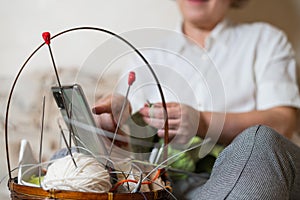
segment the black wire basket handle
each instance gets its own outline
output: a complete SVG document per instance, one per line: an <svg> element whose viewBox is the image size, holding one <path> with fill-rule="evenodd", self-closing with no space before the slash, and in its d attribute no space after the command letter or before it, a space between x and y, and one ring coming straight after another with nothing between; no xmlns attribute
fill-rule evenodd
<svg viewBox="0 0 300 200"><path fill-rule="evenodd" d="M166 104L165 99L161 85L153 69L150 64L139 50L134 47L131 43L119 35L108 30L102 28L92 27L78 27L74 28L68 29L57 34L51 37L48 32L43 33L43 38L46 41L36 48L27 59L19 70L14 81L10 90L6 108L5 123L5 142L8 172L9 176L9 180L12 180L11 173L9 150L8 134L9 114L10 105L14 90L18 80L23 70L29 61L45 44L49 46L50 54L51 52L50 41L64 34L75 31L84 30L97 31L106 33L119 39L125 43L136 52L137 55L141 58L148 68L153 76L156 82L161 98L163 107L165 111L164 114L165 121L164 126L165 133L164 140L164 145L165 145L163 158L166 160L168 156L168 148L166 148L169 141L169 136L168 117ZM53 63L57 78L59 82L58 76L54 62Z"/></svg>

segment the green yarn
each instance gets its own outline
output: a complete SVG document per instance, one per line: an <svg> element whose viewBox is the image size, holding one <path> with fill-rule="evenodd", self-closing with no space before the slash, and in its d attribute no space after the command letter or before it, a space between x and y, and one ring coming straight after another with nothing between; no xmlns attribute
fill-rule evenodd
<svg viewBox="0 0 300 200"><path fill-rule="evenodd" d="M40 185L40 180L43 181L44 177L45 176L41 176L41 178L37 177L39 176L34 175L33 174L27 182L32 184L39 185Z"/></svg>
<svg viewBox="0 0 300 200"><path fill-rule="evenodd" d="M196 167L196 163L198 159L198 152L200 147L197 148L180 154L175 158L170 161L170 166L173 168L186 171L189 172L194 172ZM168 156L170 157L179 153L183 151L185 149L177 149L169 145L168 150ZM188 148L194 146L202 142L202 141L199 137L195 136L189 141L187 149ZM183 179L187 176L184 174L174 173L170 172L170 176L174 179ZM175 161L173 160L176 159Z"/></svg>
<svg viewBox="0 0 300 200"><path fill-rule="evenodd" d="M201 146L187 152L180 154L179 155L174 162L170 161L170 166L173 168L183 170L189 172L194 172L198 173L202 172L211 173L212 168L216 159L222 151L224 148L224 146L216 144L209 154L203 158L199 160L198 154L201 147ZM196 136L191 139L187 148L194 146L203 142L203 139L197 136ZM174 179L182 179L186 178L187 175L180 173L174 173L170 172L170 176ZM170 157L182 151L171 147L172 146L169 146L168 151L168 156Z"/></svg>

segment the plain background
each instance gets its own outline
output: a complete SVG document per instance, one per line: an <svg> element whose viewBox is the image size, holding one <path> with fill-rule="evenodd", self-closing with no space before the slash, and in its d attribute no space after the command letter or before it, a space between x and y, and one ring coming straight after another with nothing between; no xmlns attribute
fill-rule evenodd
<svg viewBox="0 0 300 200"><path fill-rule="evenodd" d="M108 1L100 0L91 0L87 1L79 0L42 0L6 1L2 0L0 11L0 19L1 29L0 46L1 50L0 59L1 75L15 75L20 67L33 50L43 42L41 35L43 31L48 31L54 34L69 28L84 26L92 26L105 28L116 33L120 33L130 31L134 29L149 27L168 29L174 29L180 19L180 14L177 8L175 1L171 0L112 0ZM233 11L231 15L237 20L242 21L266 21L282 29L286 32L296 51L298 63L300 63L300 0L250 0L247 6L241 10ZM88 37L76 34L77 42L71 44L67 37L60 41L55 52L58 55L63 55L64 59L59 60L60 64L64 67L80 65L83 61L85 55L80 52L72 53L65 51L69 49L76 49L81 44L80 49L87 52L92 48L99 44L102 38L94 35ZM39 56L32 65L40 68L45 66L49 60L48 53L43 56Z"/></svg>

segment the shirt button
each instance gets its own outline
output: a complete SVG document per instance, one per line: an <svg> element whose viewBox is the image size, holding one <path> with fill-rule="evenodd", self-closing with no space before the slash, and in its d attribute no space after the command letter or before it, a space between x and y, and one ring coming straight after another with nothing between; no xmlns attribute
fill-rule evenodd
<svg viewBox="0 0 300 200"><path fill-rule="evenodd" d="M203 55L202 53L201 58L203 61L209 60L209 59L208 55L204 54Z"/></svg>

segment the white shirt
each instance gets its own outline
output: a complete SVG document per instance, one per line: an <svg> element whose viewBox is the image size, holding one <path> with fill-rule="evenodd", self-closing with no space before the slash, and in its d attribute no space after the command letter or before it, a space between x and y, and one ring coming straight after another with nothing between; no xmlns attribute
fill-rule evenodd
<svg viewBox="0 0 300 200"><path fill-rule="evenodd" d="M264 23L240 24L234 24L227 19L217 25L205 42L205 50L199 47L190 40L184 37L182 33L170 32L169 36L162 42L151 47L140 49L150 63L158 77L163 89L167 103L174 101L190 105L199 110L204 111L231 112L245 112L255 110L262 110L278 106L289 106L300 107L300 100L299 93L296 81L296 67L293 50L284 33L268 24ZM135 111L143 106L146 101L155 102L162 102L157 87L153 77L141 59L131 65L136 67L129 69L136 72L137 80L132 87L129 97ZM126 91L124 85L121 90ZM126 79L126 75L122 78Z"/></svg>

